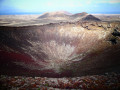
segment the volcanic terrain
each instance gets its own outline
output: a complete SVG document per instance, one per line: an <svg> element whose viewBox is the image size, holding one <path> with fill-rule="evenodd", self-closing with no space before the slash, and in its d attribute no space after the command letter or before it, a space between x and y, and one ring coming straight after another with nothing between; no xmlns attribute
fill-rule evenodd
<svg viewBox="0 0 120 90"><path fill-rule="evenodd" d="M7 24L5 23L1 24L0 29L0 73L1 75L15 76L29 76L37 77L35 76L44 77L56 78L67 77L77 77L89 75L101 75L101 74L114 72L115 73L119 73L120 69L120 22L118 21L103 21L96 17L92 15L90 15L84 12L82 13L71 15L70 13L64 12L60 13L56 12L58 13L46 13L39 16L36 20L34 19L28 23L29 20L24 23L22 21L16 24L17 23ZM40 22L43 24L38 24L41 20L46 22ZM9 21L10 23L13 19ZM7 18L5 21L8 20ZM35 24L38 23L37 25Z"/></svg>
<svg viewBox="0 0 120 90"><path fill-rule="evenodd" d="M120 63L119 60L119 40L120 32L119 27L120 23L118 22L94 22L96 21L90 22L86 22L82 21L84 22L66 23L62 23L50 24L38 26L31 26L15 27L1 26L0 29L0 47L1 45L0 52L0 56L1 64L0 73L3 74L17 74L19 73L27 75L32 74L42 76L52 76L52 74L56 76L77 76L89 74L97 74L106 72L111 71L115 71L119 70Z"/></svg>

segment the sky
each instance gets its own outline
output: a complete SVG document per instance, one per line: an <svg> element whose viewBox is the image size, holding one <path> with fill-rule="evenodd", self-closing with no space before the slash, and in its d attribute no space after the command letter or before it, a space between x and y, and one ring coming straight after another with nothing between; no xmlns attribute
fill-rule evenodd
<svg viewBox="0 0 120 90"><path fill-rule="evenodd" d="M0 0L0 15L15 14L40 14L45 12L58 11L67 11L71 13L79 13L84 12L91 13L108 14L120 14L120 0Z"/></svg>

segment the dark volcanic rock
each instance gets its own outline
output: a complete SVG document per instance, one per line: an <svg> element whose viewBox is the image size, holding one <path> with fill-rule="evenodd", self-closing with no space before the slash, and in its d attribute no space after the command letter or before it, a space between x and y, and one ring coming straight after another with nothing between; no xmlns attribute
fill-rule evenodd
<svg viewBox="0 0 120 90"><path fill-rule="evenodd" d="M101 20L92 15L89 15L87 16L81 20L85 21L101 21Z"/></svg>

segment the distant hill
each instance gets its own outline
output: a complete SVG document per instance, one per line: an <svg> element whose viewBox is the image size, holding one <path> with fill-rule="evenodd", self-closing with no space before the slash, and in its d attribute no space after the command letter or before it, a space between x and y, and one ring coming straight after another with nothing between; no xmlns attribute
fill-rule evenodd
<svg viewBox="0 0 120 90"><path fill-rule="evenodd" d="M77 13L71 16L74 17L82 17L88 15L88 13L84 12L80 13Z"/></svg>
<svg viewBox="0 0 120 90"><path fill-rule="evenodd" d="M45 13L38 17L38 19L44 19L57 20L68 20L66 21L71 20L80 20L88 15L88 13L84 12L80 13L72 14L66 11L58 11L56 12L49 12Z"/></svg>
<svg viewBox="0 0 120 90"><path fill-rule="evenodd" d="M82 21L101 21L101 20L92 15L88 15L84 18L82 18Z"/></svg>
<svg viewBox="0 0 120 90"><path fill-rule="evenodd" d="M77 13L70 16L70 19L73 20L77 21L80 20L88 15L88 13L84 12L80 13Z"/></svg>
<svg viewBox="0 0 120 90"><path fill-rule="evenodd" d="M101 20L92 15L87 14L89 13L84 12L80 13L72 14L66 11L58 11L54 12L49 12L45 13L38 17L38 19L42 19L53 20L61 20L65 21L68 20L66 21L72 20L76 21L80 20L85 21L101 21Z"/></svg>
<svg viewBox="0 0 120 90"><path fill-rule="evenodd" d="M51 19L56 18L65 18L70 17L68 16L72 14L66 11L58 11L56 12L48 12L43 14L39 17L38 18L38 19L42 18L40 19L45 18L50 19L53 18Z"/></svg>

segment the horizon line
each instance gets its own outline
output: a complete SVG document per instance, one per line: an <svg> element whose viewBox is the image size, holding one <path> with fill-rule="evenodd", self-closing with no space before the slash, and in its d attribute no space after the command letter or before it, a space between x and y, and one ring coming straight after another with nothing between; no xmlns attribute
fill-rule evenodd
<svg viewBox="0 0 120 90"><path fill-rule="evenodd" d="M46 13L47 12L12 12L8 13L0 13L0 15L38 15ZM120 14L120 12L86 12L89 14ZM72 14L77 14L76 12L72 12ZM53 12L58 12L56 11L50 11ZM82 13L83 12L78 12L78 13ZM71 12L70 11L70 13L71 13Z"/></svg>

